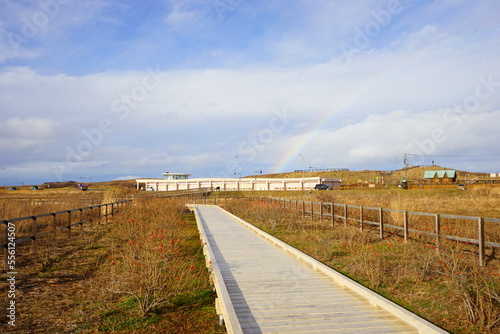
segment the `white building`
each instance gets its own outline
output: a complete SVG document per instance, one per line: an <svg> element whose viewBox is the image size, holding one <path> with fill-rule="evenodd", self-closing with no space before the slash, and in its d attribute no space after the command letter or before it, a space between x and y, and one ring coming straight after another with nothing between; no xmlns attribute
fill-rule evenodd
<svg viewBox="0 0 500 334"><path fill-rule="evenodd" d="M136 179L137 189L144 189L156 191L165 191L182 190L204 188L212 188L213 190L230 191L287 190L313 190L316 184L324 183L334 188L340 188L341 184L341 179L325 179L318 177L294 178L200 178L188 179L189 174L177 173L162 173L165 179Z"/></svg>
<svg viewBox="0 0 500 334"><path fill-rule="evenodd" d="M188 179L191 174L183 173L174 173L167 172L160 174L163 175L165 180L177 180Z"/></svg>

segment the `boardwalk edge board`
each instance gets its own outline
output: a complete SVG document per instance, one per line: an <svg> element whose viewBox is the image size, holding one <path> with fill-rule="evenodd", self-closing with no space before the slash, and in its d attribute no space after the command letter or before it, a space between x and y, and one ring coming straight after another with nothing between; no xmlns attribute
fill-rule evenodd
<svg viewBox="0 0 500 334"><path fill-rule="evenodd" d="M380 307L416 329L421 333L449 333L430 322L358 283L333 269L260 229L223 209L216 205L194 205L190 206L195 214L200 233L200 237L204 243L204 250L206 257L207 266L211 273L214 286L217 292L218 299L217 304L218 309L217 313L223 317L228 333L243 333L243 330L239 322L221 273L218 265L212 252L211 247L203 227L204 218L198 212L197 207L216 207L227 215L253 232L306 263L316 270L325 274L342 286L354 292L368 300L375 307Z"/></svg>
<svg viewBox="0 0 500 334"><path fill-rule="evenodd" d="M219 322L221 325L225 324L226 329L229 334L243 334L243 329L242 329L225 284L218 264L214 255L203 225L204 220L195 206L194 211L201 239L205 248L203 248L205 254L207 267L210 272L213 285L217 294L216 305L216 311L219 316Z"/></svg>

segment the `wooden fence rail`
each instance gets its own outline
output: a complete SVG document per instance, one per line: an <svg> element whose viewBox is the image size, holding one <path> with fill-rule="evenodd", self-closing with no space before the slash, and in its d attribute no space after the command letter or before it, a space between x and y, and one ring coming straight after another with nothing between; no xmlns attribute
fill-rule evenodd
<svg viewBox="0 0 500 334"><path fill-rule="evenodd" d="M3 243L0 247L4 249L4 267L9 268L8 264L9 254L16 254L16 246L31 242L31 250L36 250L38 239L52 235L53 241L52 246L56 247L57 236L57 232L66 230L68 239L72 237L74 229L79 226L81 232L83 232L83 225L91 222L105 218L107 223L108 216L112 216L120 210L124 204L138 199L147 200L158 198L183 197L190 198L198 196L205 198L210 194L211 188L203 188L199 189L194 189L164 192L145 192L129 196L125 199L117 200L116 202L96 205L74 209L9 219L0 220L0 229L3 227L3 231L0 230L0 238L3 236Z"/></svg>
<svg viewBox="0 0 500 334"><path fill-rule="evenodd" d="M434 246L439 252L440 242L444 239L461 242L478 246L478 258L480 267L484 265L485 247L500 248L500 219L496 218L443 214L397 210L385 208L360 206L337 203L330 203L266 197L245 197L249 201L262 201L280 206L286 210L292 210L300 213L302 217L310 216L311 220L317 219L328 221L332 227L339 223L357 226L362 230L370 226L377 227L381 239L397 231L401 232L404 239L408 240L411 235L423 235L434 239ZM234 197L225 197L214 197L198 199L198 204L225 204L228 199L234 199ZM196 197L193 201L196 205Z"/></svg>
<svg viewBox="0 0 500 334"><path fill-rule="evenodd" d="M124 204L132 200L121 200L115 202L74 209L17 218L2 220L0 222L4 229L4 243L0 245L4 250L4 264L7 269L9 252L16 249L16 246L24 243L31 242L32 249L36 249L38 239L49 235L53 235L55 241L57 231L67 230L68 234L68 238L71 238L73 228L79 225L81 233L83 230L83 224L93 222L94 218L99 221L103 218L108 219L108 216L112 216L122 208ZM19 228L19 223L31 220L31 228L29 228L29 222L23 229L24 235L18 237ZM51 223L40 225L39 220L48 217L52 217ZM44 231L39 231L42 227Z"/></svg>
<svg viewBox="0 0 500 334"><path fill-rule="evenodd" d="M436 250L439 250L440 242L443 239L453 240L470 244L478 245L478 258L480 267L484 265L485 247L500 248L500 219L496 218L430 213L418 212L375 207L367 207L334 203L313 202L275 198L268 198L267 202L279 204L284 208L296 210L297 204L292 205L292 201L303 202L301 216L310 215L311 219L318 217L321 221L327 216L333 225L336 218L346 225L351 222L359 224L361 231L365 225L378 226L380 236L382 240L389 229L403 231L403 236L406 241L411 233L434 237ZM431 217L433 228L425 229L418 229L413 227L419 224L420 217ZM444 231L443 226L448 226L447 231L451 230L449 226L455 227L463 235L455 235ZM401 217L393 217L389 221L388 216L392 213L397 213ZM489 229L485 229L485 224L495 224ZM402 221L401 225L392 224L388 222L397 222L398 220ZM475 236L471 235L471 230L476 230ZM308 206L311 210L305 210Z"/></svg>

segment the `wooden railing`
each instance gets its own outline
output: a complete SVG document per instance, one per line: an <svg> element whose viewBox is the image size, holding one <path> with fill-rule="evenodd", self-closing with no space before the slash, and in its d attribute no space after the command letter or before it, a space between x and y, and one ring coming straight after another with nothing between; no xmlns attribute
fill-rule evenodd
<svg viewBox="0 0 500 334"><path fill-rule="evenodd" d="M169 198L174 197L184 197L187 199L195 197L205 198L210 194L211 188L196 189L162 192L144 192L137 194L130 195L126 198L112 203L101 204L73 209L8 219L0 220L0 238L0 242L3 242L0 247L4 249L4 264L8 269L9 255L19 254L16 247L30 242L32 251L36 250L38 242L41 238L46 238L52 236L53 241L52 245L56 245L58 236L58 232L67 231L67 238L71 238L74 228L80 227L80 232L83 232L83 225L103 219L108 220L108 216L112 216L122 208L124 204L139 199Z"/></svg>
<svg viewBox="0 0 500 334"><path fill-rule="evenodd" d="M4 250L4 264L7 269L9 253L15 254L17 246L31 241L32 250L36 249L38 240L43 237L53 236L56 241L58 231L67 230L67 238L71 238L74 227L79 226L81 231L83 230L83 225L95 221L100 221L103 217L107 222L108 216L113 216L123 205L132 200L121 200L115 202L74 209L16 218L1 220L0 223L3 229L4 243L0 245Z"/></svg>
<svg viewBox="0 0 500 334"><path fill-rule="evenodd" d="M433 247L438 251L443 239L452 240L469 244L477 245L479 265L484 266L485 247L500 248L500 218L494 218L432 213L399 210L377 207L370 207L333 203L317 202L277 198L255 197L239 197L249 201L262 201L277 205L286 210L292 210L300 213L304 218L309 216L311 220L316 219L329 222L332 227L339 224L356 226L363 230L371 226L376 228L382 239L398 232L406 240L417 235L430 237L433 243ZM195 198L191 201L195 204L208 204L223 205L233 197L210 197L208 198Z"/></svg>
<svg viewBox="0 0 500 334"><path fill-rule="evenodd" d="M138 199L143 198L141 199L162 198L173 197L196 196L208 196L214 189L207 187L205 188L198 188L182 190L166 191L145 191L138 193L132 194L127 196L128 199Z"/></svg>

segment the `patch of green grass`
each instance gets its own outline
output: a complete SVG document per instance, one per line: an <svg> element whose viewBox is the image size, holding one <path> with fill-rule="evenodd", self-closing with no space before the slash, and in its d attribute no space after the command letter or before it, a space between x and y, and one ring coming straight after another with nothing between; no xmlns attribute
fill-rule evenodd
<svg viewBox="0 0 500 334"><path fill-rule="evenodd" d="M135 308L138 307L138 300L134 297L132 297L125 300L117 305L125 310L130 310Z"/></svg>
<svg viewBox="0 0 500 334"><path fill-rule="evenodd" d="M103 313L100 317L102 322L101 326L99 328L100 331L107 332L121 330L128 331L142 329L159 322L160 318L158 314L151 312L144 316L138 316L136 311L137 307L137 300L133 297L124 300L116 305L116 307Z"/></svg>
<svg viewBox="0 0 500 334"><path fill-rule="evenodd" d="M344 251L331 251L333 252L329 252L331 253L327 255L329 258L342 257L348 255L348 253Z"/></svg>
<svg viewBox="0 0 500 334"><path fill-rule="evenodd" d="M173 297L171 302L174 307L178 307L189 308L196 306L203 305L209 305L213 304L213 301L215 297L212 290L198 290L196 291L179 294Z"/></svg>
<svg viewBox="0 0 500 334"><path fill-rule="evenodd" d="M127 315L120 312L111 317L108 317L106 323L102 325L99 329L100 331L107 332L119 330L123 330L128 331L141 329L149 326L153 324L158 323L159 319L157 314L151 313L146 317Z"/></svg>

